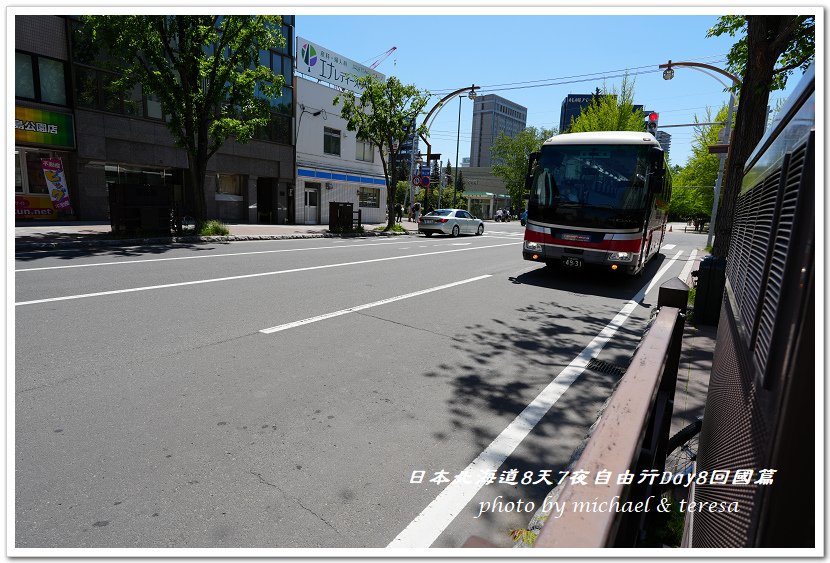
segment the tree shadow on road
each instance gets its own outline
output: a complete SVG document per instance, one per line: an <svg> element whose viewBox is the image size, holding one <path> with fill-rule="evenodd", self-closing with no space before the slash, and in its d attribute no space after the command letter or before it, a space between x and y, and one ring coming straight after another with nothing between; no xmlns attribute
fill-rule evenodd
<svg viewBox="0 0 830 563"><path fill-rule="evenodd" d="M580 296L599 296L600 300L570 300L570 304L557 303L558 296L522 307L510 320L494 319L486 325L478 324L466 326L464 334L455 338L458 361L453 364L443 363L422 375L446 381L453 394L447 399L447 426L432 436L439 441L457 440L461 434L474 443L477 451L483 451L585 347L619 311L623 303L634 297L659 268L659 260L651 264L643 278L617 278L590 272L564 276L546 267L521 274L509 281L566 292ZM645 329L646 321L641 314L640 322L627 323L618 329L613 338L544 416L498 470L497 475L507 470L517 470L517 484L491 484L481 489L479 499L503 495L505 501L532 500L539 506L551 487L544 483L520 483L522 476L530 472L536 482L541 470L551 470L550 480L554 482L561 477L558 472L565 469L575 449L584 438L628 366ZM506 534L503 518L482 514L478 525L492 526L493 534Z"/></svg>

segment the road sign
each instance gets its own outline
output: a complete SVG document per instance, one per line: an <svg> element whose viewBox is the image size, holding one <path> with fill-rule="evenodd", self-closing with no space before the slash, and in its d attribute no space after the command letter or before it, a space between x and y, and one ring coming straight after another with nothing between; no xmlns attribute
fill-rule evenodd
<svg viewBox="0 0 830 563"><path fill-rule="evenodd" d="M421 177L419 176L413 176L412 180L412 184L415 186L420 186L421 184Z"/></svg>
<svg viewBox="0 0 830 563"><path fill-rule="evenodd" d="M430 184L430 176L422 176L421 179L421 186L426 187L428 187Z"/></svg>

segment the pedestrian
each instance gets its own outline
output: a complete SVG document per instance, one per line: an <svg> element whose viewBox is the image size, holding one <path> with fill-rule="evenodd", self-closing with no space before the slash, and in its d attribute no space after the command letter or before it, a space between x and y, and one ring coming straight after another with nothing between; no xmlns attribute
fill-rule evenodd
<svg viewBox="0 0 830 563"><path fill-rule="evenodd" d="M421 204L417 201L413 206L413 212L414 222L417 223L419 222L421 208Z"/></svg>
<svg viewBox="0 0 830 563"><path fill-rule="evenodd" d="M396 203L395 208L396 222L402 222L402 217L403 209L401 204L400 203Z"/></svg>

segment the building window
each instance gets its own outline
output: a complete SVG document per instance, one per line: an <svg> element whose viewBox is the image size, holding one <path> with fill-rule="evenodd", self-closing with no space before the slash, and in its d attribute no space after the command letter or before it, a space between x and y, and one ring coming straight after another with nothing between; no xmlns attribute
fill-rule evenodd
<svg viewBox="0 0 830 563"><path fill-rule="evenodd" d="M370 142L362 141L358 140L356 144L356 160L361 161L370 162L374 162L374 145Z"/></svg>
<svg viewBox="0 0 830 563"><path fill-rule="evenodd" d="M21 53L16 53L15 70L16 78L15 91L16 97L20 97L32 99L35 99L34 77L32 60L32 56Z"/></svg>
<svg viewBox="0 0 830 563"><path fill-rule="evenodd" d="M340 156L341 152L341 132L342 131L326 127L324 129L324 145L323 149L325 154Z"/></svg>
<svg viewBox="0 0 830 563"><path fill-rule="evenodd" d="M359 207L376 208L380 208L380 189L375 188L363 187L359 187Z"/></svg>
<svg viewBox="0 0 830 563"><path fill-rule="evenodd" d="M217 174L217 193L242 196L242 175L229 175Z"/></svg>
<svg viewBox="0 0 830 563"><path fill-rule="evenodd" d="M40 56L17 52L15 62L15 97L24 98L39 102L60 105L67 105L65 65L63 61Z"/></svg>

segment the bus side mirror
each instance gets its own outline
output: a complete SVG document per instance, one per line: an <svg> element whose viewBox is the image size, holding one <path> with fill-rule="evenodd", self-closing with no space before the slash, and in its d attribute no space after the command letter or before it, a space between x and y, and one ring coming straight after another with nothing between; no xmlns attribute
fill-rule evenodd
<svg viewBox="0 0 830 563"><path fill-rule="evenodd" d="M663 186L665 178L665 171L661 168L651 173L649 177L649 187L651 193L659 193L663 190Z"/></svg>
<svg viewBox="0 0 830 563"><path fill-rule="evenodd" d="M661 148L655 147L650 147L648 150L648 160L650 167L652 171L662 170L664 161L664 152Z"/></svg>

